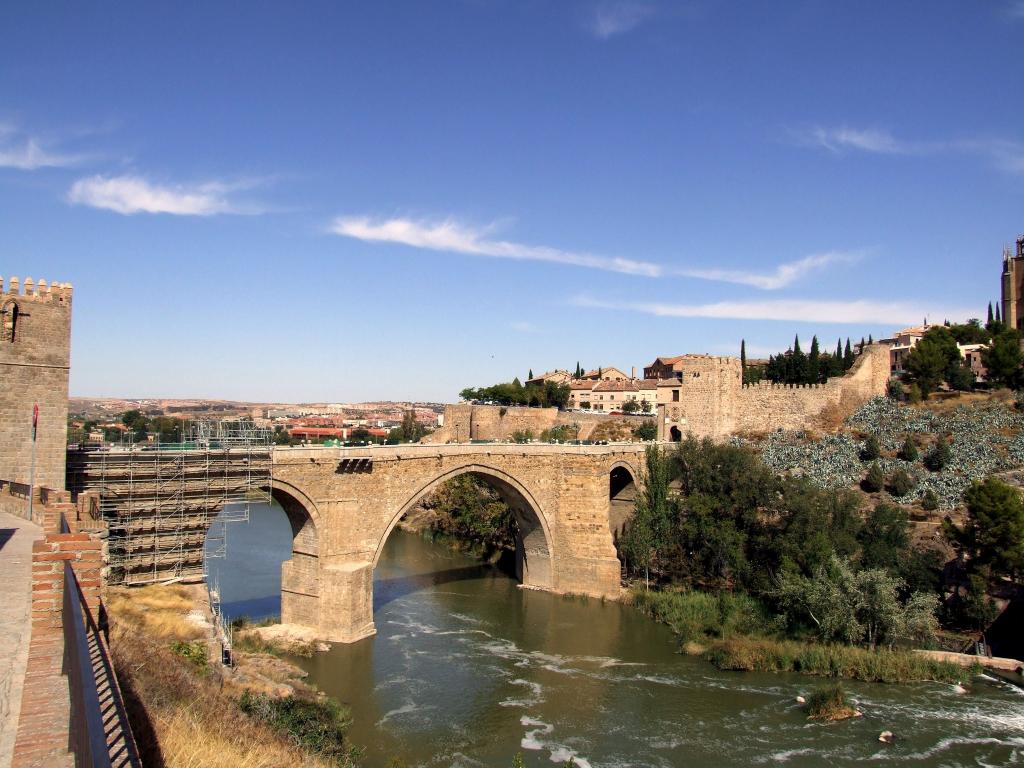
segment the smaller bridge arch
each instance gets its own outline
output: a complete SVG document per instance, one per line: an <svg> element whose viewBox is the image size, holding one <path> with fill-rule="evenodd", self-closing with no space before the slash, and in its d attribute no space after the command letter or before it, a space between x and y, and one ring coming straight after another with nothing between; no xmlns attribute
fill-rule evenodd
<svg viewBox="0 0 1024 768"><path fill-rule="evenodd" d="M314 501L301 490L290 483L277 480L269 489L271 496L283 509L288 519L292 533L292 557L281 564L281 623L318 627L320 623L320 514Z"/></svg>

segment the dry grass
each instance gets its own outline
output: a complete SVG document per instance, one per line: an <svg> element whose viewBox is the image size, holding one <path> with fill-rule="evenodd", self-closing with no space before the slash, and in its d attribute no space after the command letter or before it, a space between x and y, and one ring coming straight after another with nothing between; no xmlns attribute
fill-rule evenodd
<svg viewBox="0 0 1024 768"><path fill-rule="evenodd" d="M187 613L195 607L188 588L180 585L153 585L144 587L109 589L105 600L109 614L121 621L132 624L151 636L179 641L187 641L201 638L204 633L203 628L187 620Z"/></svg>
<svg viewBox="0 0 1024 768"><path fill-rule="evenodd" d="M148 768L276 768L283 765L305 768L337 768L344 763L322 759L300 749L285 736L245 715L229 693L233 687L222 688L218 671L203 670L170 649L173 642L194 639L206 633L185 618L196 605L188 586L151 586L142 588L109 590L106 603L110 621L110 643L114 663L143 763Z"/></svg>

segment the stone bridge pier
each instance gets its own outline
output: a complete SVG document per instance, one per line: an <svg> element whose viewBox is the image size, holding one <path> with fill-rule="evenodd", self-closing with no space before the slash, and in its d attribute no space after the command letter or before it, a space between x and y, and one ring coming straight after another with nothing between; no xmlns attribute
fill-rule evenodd
<svg viewBox="0 0 1024 768"><path fill-rule="evenodd" d="M517 573L524 587L602 597L617 597L620 589L620 569L612 534L622 528L624 507L633 496L637 471L643 460L643 445L581 446L490 444L486 445L408 445L363 448L275 448L273 456L273 495L287 513L293 533L292 557L282 565L282 623L311 626L323 640L351 643L373 634L373 571L391 531L407 512L442 483L469 472L491 485L512 508L517 524Z"/></svg>

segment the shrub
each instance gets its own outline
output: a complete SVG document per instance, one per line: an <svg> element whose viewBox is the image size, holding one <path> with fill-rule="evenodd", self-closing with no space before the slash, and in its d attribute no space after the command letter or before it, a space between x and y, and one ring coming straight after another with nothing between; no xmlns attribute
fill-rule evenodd
<svg viewBox="0 0 1024 768"><path fill-rule="evenodd" d="M289 696L277 698L263 694L253 694L246 689L238 702L243 712L259 722L263 722L287 736L293 743L307 751L328 759L344 760L349 753L344 741L344 733L350 722L349 712L332 699L310 700Z"/></svg>
<svg viewBox="0 0 1024 768"><path fill-rule="evenodd" d="M893 495L897 497L901 497L905 496L911 492L915 486L914 482L905 470L897 470L890 479L890 490Z"/></svg>
<svg viewBox="0 0 1024 768"><path fill-rule="evenodd" d="M903 386L897 379L893 378L888 382L886 392L888 397L893 400L899 402L905 399L905 392Z"/></svg>
<svg viewBox="0 0 1024 768"><path fill-rule="evenodd" d="M879 458L881 454L881 450L878 438L874 435L870 435L866 440L862 454L862 459L868 461L873 461Z"/></svg>
<svg viewBox="0 0 1024 768"><path fill-rule="evenodd" d="M201 670L205 670L208 665L208 654L206 645L200 641L185 642L177 641L171 644L171 650L184 658Z"/></svg>
<svg viewBox="0 0 1024 768"><path fill-rule="evenodd" d="M929 488L925 492L922 498L922 508L927 511L933 511L938 509L939 503L938 497L933 489Z"/></svg>
<svg viewBox="0 0 1024 768"><path fill-rule="evenodd" d="M633 429L633 435L637 440L646 441L657 439L657 425L655 421L650 420L646 420Z"/></svg>
<svg viewBox="0 0 1024 768"><path fill-rule="evenodd" d="M923 395L920 387L916 383L910 385L907 395L908 402L912 404L917 404L921 402Z"/></svg>
<svg viewBox="0 0 1024 768"><path fill-rule="evenodd" d="M845 691L841 683L837 682L811 692L807 699L806 708L810 720L834 721L848 718L857 714L855 710L848 704Z"/></svg>
<svg viewBox="0 0 1024 768"><path fill-rule="evenodd" d="M512 442L521 444L530 442L534 437L534 433L528 429L526 430L517 430L512 433L511 438Z"/></svg>
<svg viewBox="0 0 1024 768"><path fill-rule="evenodd" d="M910 462L916 461L920 455L916 444L912 439L911 435L907 434L903 444L899 452L899 458L905 461Z"/></svg>
<svg viewBox="0 0 1024 768"><path fill-rule="evenodd" d="M866 491L872 493L881 491L884 485L885 481L884 473L877 463L873 463L861 483L862 488Z"/></svg>
<svg viewBox="0 0 1024 768"><path fill-rule="evenodd" d="M727 637L737 634L753 634L761 631L770 624L769 614L764 605L749 595L724 592L714 594L697 591L680 592L636 590L632 595L633 604L642 611L656 620L668 625L682 642L705 642L709 639Z"/></svg>
<svg viewBox="0 0 1024 768"><path fill-rule="evenodd" d="M949 463L951 459L951 450L949 445L946 440L940 437L928 457L926 463L929 469L937 472L943 470Z"/></svg>

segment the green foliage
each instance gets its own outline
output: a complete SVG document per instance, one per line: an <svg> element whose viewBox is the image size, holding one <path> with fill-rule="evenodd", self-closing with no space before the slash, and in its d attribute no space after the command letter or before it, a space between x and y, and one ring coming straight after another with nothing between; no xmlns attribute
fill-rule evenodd
<svg viewBox="0 0 1024 768"><path fill-rule="evenodd" d="M523 386L516 378L513 382L478 388L466 388L460 392L460 397L465 400L490 402L506 406L533 406L566 408L570 393L570 387L549 380Z"/></svg>
<svg viewBox="0 0 1024 768"><path fill-rule="evenodd" d="M351 751L345 743L345 733L351 722L350 713L331 698L312 700L289 696L277 698L264 694L254 694L246 689L239 700L239 706L245 714L285 735L297 746L322 758L342 762L351 757Z"/></svg>
<svg viewBox="0 0 1024 768"><path fill-rule="evenodd" d="M848 717L854 712L848 703L845 690L841 683L836 682L813 691L808 696L805 706L809 719L816 720L831 721Z"/></svg>
<svg viewBox="0 0 1024 768"><path fill-rule="evenodd" d="M1024 362L1024 355L1021 350L1021 337L1019 331L1012 329L1004 329L995 335L990 346L981 352L982 361L987 370L989 381L996 385L1006 386L1015 389L1020 389L1024 378L1021 371L1021 367Z"/></svg>
<svg viewBox="0 0 1024 768"><path fill-rule="evenodd" d="M867 492L874 493L881 491L885 482L885 478L884 473L881 468L876 462L871 465L861 483L861 487Z"/></svg>
<svg viewBox="0 0 1024 768"><path fill-rule="evenodd" d="M972 318L963 324L953 324L947 327L947 329L958 344L986 344L990 342L992 337L992 332L982 326L979 319ZM991 304L989 308L991 311Z"/></svg>
<svg viewBox="0 0 1024 768"><path fill-rule="evenodd" d="M917 681L938 681L954 683L982 669L978 664L973 671L953 663L935 660L912 652L896 649L869 649L851 646L733 637L713 643L706 653L706 658L722 670L786 672L800 672L804 674L875 682L898 683Z"/></svg>
<svg viewBox="0 0 1024 768"><path fill-rule="evenodd" d="M540 438L543 441L564 441L575 440L577 435L577 429L572 425L557 425L542 432Z"/></svg>
<svg viewBox="0 0 1024 768"><path fill-rule="evenodd" d="M798 337L794 339L794 345L784 353L769 357L768 363L764 368L743 366L743 383L755 383L763 378L777 383L798 384L808 384L823 383L830 377L842 375L854 362L853 352L847 347L848 358L844 355L840 344L837 344L836 353L821 352L816 335L812 340L809 353L805 353L801 350Z"/></svg>
<svg viewBox="0 0 1024 768"><path fill-rule="evenodd" d="M512 433L510 438L512 442L522 444L530 442L534 439L534 433L528 429L523 430L517 430Z"/></svg>
<svg viewBox="0 0 1024 768"><path fill-rule="evenodd" d="M633 605L652 618L669 626L682 642L703 642L709 639L729 637L735 634L746 635L760 634L770 627L772 620L770 612L762 602L747 594L723 592L715 594L698 591L679 591L633 590L631 597Z"/></svg>
<svg viewBox="0 0 1024 768"><path fill-rule="evenodd" d="M873 461L877 459L881 456L881 448L877 437L872 434L867 438L862 454L862 459L868 461Z"/></svg>
<svg viewBox="0 0 1024 768"><path fill-rule="evenodd" d="M938 509L939 503L938 498L934 490L929 487L922 496L922 508L927 511L933 511Z"/></svg>
<svg viewBox="0 0 1024 768"><path fill-rule="evenodd" d="M952 457L951 450L949 444L944 438L940 437L936 442L932 450L927 457L925 461L926 466L933 471L937 472L943 470L949 463Z"/></svg>
<svg viewBox="0 0 1024 768"><path fill-rule="evenodd" d="M990 477L983 482L975 482L964 495L968 510L967 519L962 529L947 519L944 526L948 539L969 556L972 569L987 566L995 576L1005 575L1014 578L1024 569L1024 503L1018 490L995 478Z"/></svg>
<svg viewBox="0 0 1024 768"><path fill-rule="evenodd" d="M488 551L514 548L514 517L510 508L490 486L473 475L462 474L444 483L421 505L434 514L431 524L432 530L445 536L464 542L471 547Z"/></svg>
<svg viewBox="0 0 1024 768"><path fill-rule="evenodd" d="M524 768L525 764L521 753L518 753L514 756L512 764L512 768Z"/></svg>
<svg viewBox="0 0 1024 768"><path fill-rule="evenodd" d="M635 439L643 441L657 440L657 424L653 421L648 420L633 428L633 433Z"/></svg>
<svg viewBox="0 0 1024 768"><path fill-rule="evenodd" d="M171 650L184 658L200 670L205 671L208 667L208 653L206 645L200 641L195 641L187 642L177 641L172 643Z"/></svg>
<svg viewBox="0 0 1024 768"><path fill-rule="evenodd" d="M627 400L623 405L621 410L624 413L630 414L638 412L641 408L640 403L634 400Z"/></svg>
<svg viewBox="0 0 1024 768"><path fill-rule="evenodd" d="M938 603L936 597L922 593L914 593L902 604L898 596L904 583L883 569L872 569L854 572L848 561L834 556L829 566L820 568L812 579L786 570L778 576L775 596L790 625L810 620L822 640L857 644L863 642L873 647L883 643L889 646L905 641L920 643L931 641L937 628L935 613Z"/></svg>
<svg viewBox="0 0 1024 768"><path fill-rule="evenodd" d="M893 496L898 497L903 497L910 493L914 488L915 484L913 480L906 471L902 469L897 469L890 478L889 489Z"/></svg>
<svg viewBox="0 0 1024 768"><path fill-rule="evenodd" d="M645 453L645 467L640 474L641 489L636 498L634 514L623 536L622 549L628 565L636 572L642 572L648 582L651 566L658 563L658 545L667 538L672 508L668 497L669 475L669 462L658 446L649 446Z"/></svg>
<svg viewBox="0 0 1024 768"><path fill-rule="evenodd" d="M920 455L916 444L910 434L907 434L903 444L899 452L899 458L905 461L910 462L916 461Z"/></svg>
<svg viewBox="0 0 1024 768"><path fill-rule="evenodd" d="M892 573L899 572L900 563L910 542L909 533L909 522L905 511L898 506L886 503L878 503L868 516L858 536L862 550L860 563L863 568L872 569L882 568Z"/></svg>
<svg viewBox="0 0 1024 768"><path fill-rule="evenodd" d="M943 381L961 381L962 360L958 349L956 340L945 326L936 326L929 329L907 355L904 364L907 380L918 385L923 396L935 391Z"/></svg>
<svg viewBox="0 0 1024 768"><path fill-rule="evenodd" d="M924 395L920 387L917 383L912 383L907 391L907 400L910 404L915 405L921 402L924 397Z"/></svg>

